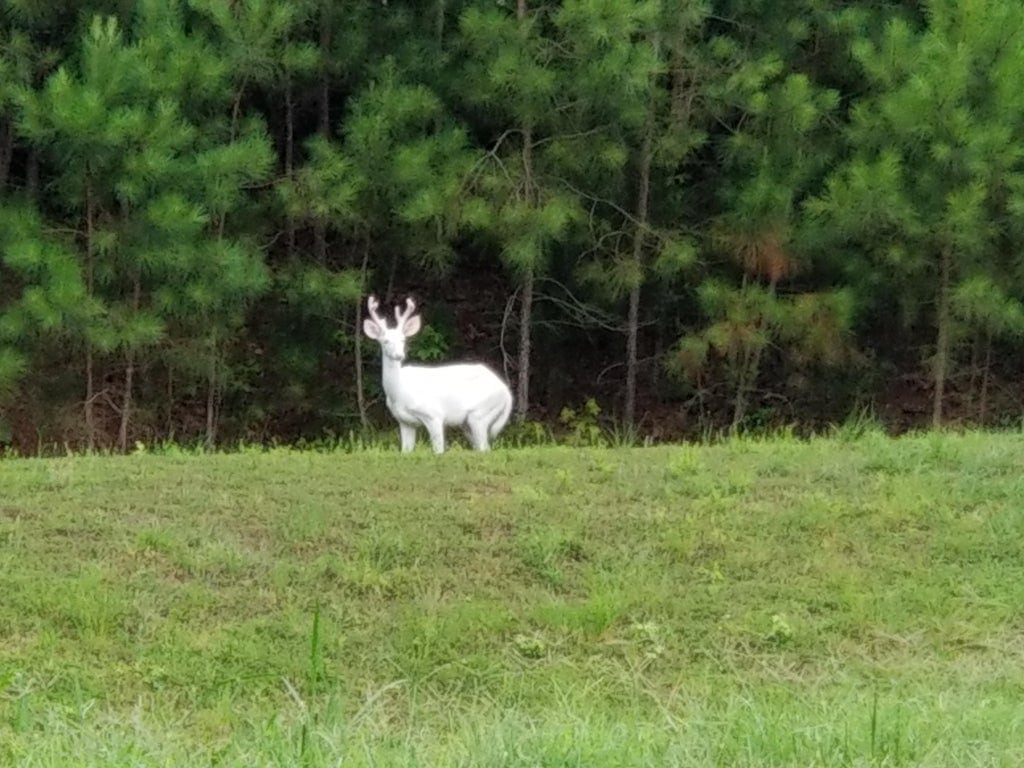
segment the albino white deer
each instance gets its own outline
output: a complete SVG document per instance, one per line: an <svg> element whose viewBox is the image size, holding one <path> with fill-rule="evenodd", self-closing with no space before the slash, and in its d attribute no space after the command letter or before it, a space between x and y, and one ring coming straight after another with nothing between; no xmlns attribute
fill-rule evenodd
<svg viewBox="0 0 1024 768"><path fill-rule="evenodd" d="M382 380L388 408L399 424L401 447L402 452L413 451L417 427L421 425L428 431L433 451L438 454L445 452L445 426L462 427L475 450L485 451L507 423L512 407L512 395L508 386L493 370L482 364L450 364L437 366L403 365L406 355L406 340L421 329L421 319L411 298L407 299L405 309L394 308L396 327L390 328L385 318L378 313L378 300L371 295L368 299L369 317L364 320L363 329L366 335L380 344L382 352Z"/></svg>

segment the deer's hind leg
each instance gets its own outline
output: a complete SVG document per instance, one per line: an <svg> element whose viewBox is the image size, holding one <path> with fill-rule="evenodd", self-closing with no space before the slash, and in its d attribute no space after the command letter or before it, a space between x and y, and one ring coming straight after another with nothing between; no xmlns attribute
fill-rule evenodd
<svg viewBox="0 0 1024 768"><path fill-rule="evenodd" d="M481 451L485 451L489 450L489 442L488 431L489 423L487 418L475 417L470 417L467 421L465 429L474 450Z"/></svg>
<svg viewBox="0 0 1024 768"><path fill-rule="evenodd" d="M429 435L432 447L435 454L440 454L445 452L445 444L444 423L442 418L432 418L424 421L424 425Z"/></svg>
<svg viewBox="0 0 1024 768"><path fill-rule="evenodd" d="M410 452L414 449L416 440L416 426L399 421L400 443L402 452Z"/></svg>

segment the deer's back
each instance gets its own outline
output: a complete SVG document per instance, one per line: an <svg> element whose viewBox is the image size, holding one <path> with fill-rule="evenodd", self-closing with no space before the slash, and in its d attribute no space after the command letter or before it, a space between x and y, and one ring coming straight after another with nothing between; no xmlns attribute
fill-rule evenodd
<svg viewBox="0 0 1024 768"><path fill-rule="evenodd" d="M396 416L401 419L409 414L436 413L448 424L463 424L469 413L476 409L497 407L511 399L511 394L507 386L495 372L485 365L463 363L433 366L409 365L402 367L400 391L389 397L389 405Z"/></svg>

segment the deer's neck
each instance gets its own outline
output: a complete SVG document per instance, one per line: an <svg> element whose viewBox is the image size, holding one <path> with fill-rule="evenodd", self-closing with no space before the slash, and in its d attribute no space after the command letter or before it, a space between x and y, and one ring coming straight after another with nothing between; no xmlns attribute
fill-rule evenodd
<svg viewBox="0 0 1024 768"><path fill-rule="evenodd" d="M383 354L382 367L382 383L385 394L389 400L393 401L400 396L402 371L402 363Z"/></svg>

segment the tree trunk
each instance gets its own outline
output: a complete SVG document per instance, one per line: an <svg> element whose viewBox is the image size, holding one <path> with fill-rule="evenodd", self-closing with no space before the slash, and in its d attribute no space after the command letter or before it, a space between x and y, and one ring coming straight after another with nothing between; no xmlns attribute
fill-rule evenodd
<svg viewBox="0 0 1024 768"><path fill-rule="evenodd" d="M529 388L531 353L531 336L532 308L534 289L534 272L531 267L525 275L521 288L520 323L519 353L518 360L518 376L516 393L515 416L518 421L522 422L526 417L529 406Z"/></svg>
<svg viewBox="0 0 1024 768"><path fill-rule="evenodd" d="M640 285L636 284L630 288L627 318L626 361L626 386L624 416L625 428L630 437L634 436L635 428L637 365L637 358L640 292Z"/></svg>
<svg viewBox="0 0 1024 768"><path fill-rule="evenodd" d="M326 64L322 63L320 73L318 115L318 133L325 138L329 138L331 121L330 112L330 73ZM324 4L321 9L319 33L319 43L321 62L326 61L332 38L331 31L331 18L327 10L328 6ZM327 260L327 247L326 226L324 222L317 220L313 224L314 232L314 253L319 264L324 265Z"/></svg>
<svg viewBox="0 0 1024 768"><path fill-rule="evenodd" d="M126 367L118 437L118 446L122 453L127 451L129 425L133 403L133 385L135 366L135 351L130 345L125 352ZM133 288L133 310L137 315L141 299L141 287L140 278L136 275Z"/></svg>
<svg viewBox="0 0 1024 768"><path fill-rule="evenodd" d="M327 11L323 10L321 14L319 33L319 44L321 60L318 101L318 133L327 139L330 135L330 72L328 67L325 63L329 55L329 49L332 41L331 26L331 20Z"/></svg>
<svg viewBox="0 0 1024 768"><path fill-rule="evenodd" d="M515 417L518 422L525 420L529 407L529 388L531 368L532 324L532 309L534 294L535 270L532 265L527 268L521 287L520 326L517 387L516 392ZM523 129L523 148L522 152L524 184L524 194L529 202L533 203L532 129L528 126ZM518 0L521 16L525 11L525 0Z"/></svg>
<svg viewBox="0 0 1024 768"><path fill-rule="evenodd" d="M746 415L749 403L749 397L759 376L760 361L767 343L760 343L752 350L745 352L737 385L737 392L734 404L734 412L731 430L735 435ZM774 301L777 289L778 275L773 275L770 280L768 288L770 297ZM762 317L758 325L758 330L763 333L767 332L769 324L768 317Z"/></svg>
<svg viewBox="0 0 1024 768"><path fill-rule="evenodd" d="M168 442L173 442L175 438L175 430L173 418L174 410L174 369L173 365L169 363L167 367L166 419L166 438Z"/></svg>
<svg viewBox="0 0 1024 768"><path fill-rule="evenodd" d="M364 431L368 430L369 426L365 398L362 353L362 312L363 300L361 296L356 307L354 345L356 386L357 403L361 426ZM362 277L362 283L365 287L368 266L369 250L369 238L364 245L364 251L361 271Z"/></svg>
<svg viewBox="0 0 1024 768"><path fill-rule="evenodd" d="M639 186L637 204L637 220L635 224L632 256L638 271L637 281L630 287L627 327L626 352L626 394L624 419L626 428L632 438L635 428L638 335L639 331L639 311L642 273L643 250L649 214L650 174L652 159L652 137L653 127L650 111L641 149Z"/></svg>
<svg viewBox="0 0 1024 768"><path fill-rule="evenodd" d="M934 392L932 418L932 426L936 428L941 426L943 419L943 410L946 380L948 376L951 314L950 309L950 277L952 256L949 246L944 246L940 259L940 269L937 302L937 339L933 373L934 379Z"/></svg>
<svg viewBox="0 0 1024 768"><path fill-rule="evenodd" d="M749 351L745 351L743 355L737 382L736 394L734 401L734 411L730 429L732 434L737 434L740 425L745 417L747 405L748 373L750 366L751 355Z"/></svg>
<svg viewBox="0 0 1024 768"><path fill-rule="evenodd" d="M976 405L977 399L977 382L980 374L979 353L979 349L982 344L982 339L980 335L975 335L972 340L971 351L971 358L969 366L970 375L968 384L967 397L967 402L972 408Z"/></svg>
<svg viewBox="0 0 1024 768"><path fill-rule="evenodd" d="M535 270L532 265L527 268L521 287L520 323L517 388L514 413L517 421L522 422L526 417L529 407L529 388L531 368L531 338L532 310L534 294ZM534 204L533 155L532 126L524 125L522 129L523 194L528 204ZM525 22L527 11L527 0L517 0L517 18L521 24Z"/></svg>
<svg viewBox="0 0 1024 768"><path fill-rule="evenodd" d="M219 390L218 373L218 341L215 333L210 340L210 345L208 365L208 386L206 408L206 425L205 446L207 450L213 450L216 444L217 434L217 403Z"/></svg>
<svg viewBox="0 0 1024 768"><path fill-rule="evenodd" d="M134 372L134 351L130 349L126 351L126 364L123 395L118 436L118 442L119 450L123 453L127 451L128 437L128 430L132 405L132 399Z"/></svg>
<svg viewBox="0 0 1024 768"><path fill-rule="evenodd" d="M983 426L987 420L988 394L992 353L992 336L991 332L986 332L986 343L985 358L980 389L979 408L979 421Z"/></svg>
<svg viewBox="0 0 1024 768"><path fill-rule="evenodd" d="M96 434L94 401L96 396L94 378L94 361L91 341L86 332L85 344L86 391L84 407L87 447L89 451L94 450ZM95 247L94 238L95 204L91 181L87 175L85 192L86 200L86 255L85 274L87 295L92 298L94 291L94 251Z"/></svg>
<svg viewBox="0 0 1024 768"><path fill-rule="evenodd" d="M94 359L91 344L86 340L85 362L86 372L86 396L84 409L85 413L87 449L91 452L95 449L95 420L94 401L95 397L94 380Z"/></svg>
<svg viewBox="0 0 1024 768"><path fill-rule="evenodd" d="M446 0L438 0L437 5L436 30L437 42L439 49L443 44L445 26L446 4Z"/></svg>
<svg viewBox="0 0 1024 768"><path fill-rule="evenodd" d="M217 369L217 333L213 330L208 369L208 386L206 408L206 428L205 445L208 450L212 450L216 443L217 415L216 411L218 394ZM232 111L230 138L232 145L236 140L241 117L241 105L248 83L247 77L242 80L236 93ZM219 218L217 230L218 240L223 240L226 232L226 211L222 211Z"/></svg>
<svg viewBox="0 0 1024 768"><path fill-rule="evenodd" d="M284 154L285 178L289 181L293 180L294 173L294 140L295 124L294 93L292 80L290 75L286 79L285 100L286 117ZM294 257L297 249L296 236L296 225L293 216L289 213L286 219L286 252L289 259Z"/></svg>
<svg viewBox="0 0 1024 768"><path fill-rule="evenodd" d="M659 403L661 402L660 393L660 379L665 343L664 339L665 331L661 322L654 325L653 354L654 364L651 368L650 379L650 384L651 390L657 398Z"/></svg>
<svg viewBox="0 0 1024 768"><path fill-rule="evenodd" d="M241 116L241 104L247 85L247 79L243 78L235 95L232 110L232 114L230 132L230 143L233 145L236 139ZM221 211L218 218L217 225L217 233L218 239L223 239L226 229L226 211Z"/></svg>
<svg viewBox="0 0 1024 768"><path fill-rule="evenodd" d="M327 246L326 227L323 221L317 220L313 223L314 237L314 253L318 264L325 265L327 260Z"/></svg>
<svg viewBox="0 0 1024 768"><path fill-rule="evenodd" d="M29 149L26 160L26 193L28 198L33 201L38 200L39 182L39 159L38 154L35 149Z"/></svg>
<svg viewBox="0 0 1024 768"><path fill-rule="evenodd" d="M13 153L15 133L13 123L5 119L0 127L0 191L6 189L9 178L11 162Z"/></svg>

